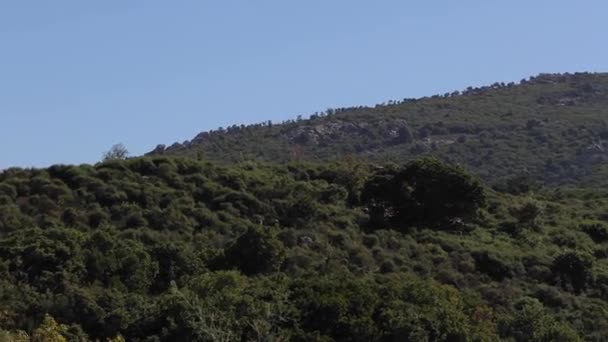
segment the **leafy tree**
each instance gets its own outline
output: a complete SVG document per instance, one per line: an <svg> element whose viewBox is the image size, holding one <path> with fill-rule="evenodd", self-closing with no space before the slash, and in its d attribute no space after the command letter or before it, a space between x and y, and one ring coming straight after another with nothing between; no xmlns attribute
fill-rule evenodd
<svg viewBox="0 0 608 342"><path fill-rule="evenodd" d="M572 289L577 294L584 290L591 282L593 277L592 269L593 263L593 258L589 255L583 252L571 251L565 251L555 257L551 265L551 269L559 285L560 285L564 288Z"/></svg>
<svg viewBox="0 0 608 342"><path fill-rule="evenodd" d="M513 276L513 271L504 259L491 253L487 251L473 252L472 255L475 261L475 266L478 271L489 276L490 277L495 280L500 281Z"/></svg>
<svg viewBox="0 0 608 342"><path fill-rule="evenodd" d="M432 224L440 225L458 220L465 221L474 217L478 211L485 203L485 194L482 185L472 176L468 174L460 167L447 165L433 159L424 159L408 164L402 175L403 179L412 187L413 211L418 220Z"/></svg>
<svg viewBox="0 0 608 342"><path fill-rule="evenodd" d="M158 265L158 272L155 277L152 287L155 292L162 292L166 290L172 282L179 282L182 278L190 275L202 273L205 268L200 256L192 252L188 246L181 246L174 244L165 243L152 249L151 254Z"/></svg>
<svg viewBox="0 0 608 342"><path fill-rule="evenodd" d="M32 342L68 342L64 335L67 331L67 327L63 325L58 324L51 316L47 314L44 319L40 326L33 332L32 337Z"/></svg>
<svg viewBox="0 0 608 342"><path fill-rule="evenodd" d="M398 176L399 170L395 167L391 167L377 169L365 184L363 190L361 198L362 202L367 205L367 209L369 212L373 225L379 226L385 223L391 224L398 226L407 213L408 209L408 205L411 200L411 194L412 190L410 186L402 182Z"/></svg>
<svg viewBox="0 0 608 342"><path fill-rule="evenodd" d="M525 226L531 227L535 227L537 224L537 218L541 215L542 211L538 204L530 201L519 207L510 209L510 213L517 219L519 223Z"/></svg>
<svg viewBox="0 0 608 342"><path fill-rule="evenodd" d="M158 271L158 264L154 263L150 255L141 243L131 239L127 240L120 238L116 232L111 230L102 230L91 234L88 240L84 244L83 258L87 273L87 278L93 281L99 281L106 286L115 286L120 287L124 286L131 291L147 291L152 284Z"/></svg>
<svg viewBox="0 0 608 342"><path fill-rule="evenodd" d="M403 230L409 225L427 225L435 227L451 228L459 226L463 222L476 216L478 209L485 204L485 198L484 189L478 181L466 173L460 167L450 166L433 159L424 159L407 164L404 168L381 170L377 172L365 186L363 198L370 208L372 218L382 216L393 226Z"/></svg>
<svg viewBox="0 0 608 342"><path fill-rule="evenodd" d="M598 222L589 223L583 224L581 226L582 231L586 233L597 243L602 243L608 241L608 228L603 224Z"/></svg>
<svg viewBox="0 0 608 342"><path fill-rule="evenodd" d="M330 337L335 340L352 341L367 341L377 339L378 332L372 319L373 312L378 303L377 292L373 290L374 284L368 279L357 279L338 276L334 277L324 277L320 279L302 280L295 281L292 285L292 299L298 307L302 315L302 324L304 329L308 331L318 331L323 337Z"/></svg>
<svg viewBox="0 0 608 342"><path fill-rule="evenodd" d="M227 266L237 268L247 275L252 275L270 273L279 270L280 267L285 257L285 249L281 241L267 229L262 227L256 228L249 228L245 233L238 237L234 243L225 250L225 257L224 261Z"/></svg>
<svg viewBox="0 0 608 342"><path fill-rule="evenodd" d="M582 341L578 335L568 326L556 321L554 317L547 312L540 302L535 299L526 298L516 303L516 314L511 318L503 322L500 327L501 333L504 337L512 337L518 342L540 342L553 341L576 342Z"/></svg>
<svg viewBox="0 0 608 342"><path fill-rule="evenodd" d="M499 191L510 193L516 195L524 194L539 190L541 188L541 184L534 178L527 174L521 174L519 175L511 176L507 178L498 184L494 185L493 188Z"/></svg>

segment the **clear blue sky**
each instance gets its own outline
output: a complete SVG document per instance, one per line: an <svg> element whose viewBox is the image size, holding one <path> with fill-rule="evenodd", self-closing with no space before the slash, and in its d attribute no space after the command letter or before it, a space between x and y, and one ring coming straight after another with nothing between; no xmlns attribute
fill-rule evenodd
<svg viewBox="0 0 608 342"><path fill-rule="evenodd" d="M56 163L96 162L113 143L123 142L133 154L143 154L161 143L167 144L192 138L198 132L231 124L288 119L337 106L370 105L392 99L422 96L501 81L514 81L541 72L608 71L608 1L528 0L493 1L481 0L414 0L410 1L356 0L229 0L203 1L110 0L96 1L70 0L0 0L0 166L44 166Z"/></svg>

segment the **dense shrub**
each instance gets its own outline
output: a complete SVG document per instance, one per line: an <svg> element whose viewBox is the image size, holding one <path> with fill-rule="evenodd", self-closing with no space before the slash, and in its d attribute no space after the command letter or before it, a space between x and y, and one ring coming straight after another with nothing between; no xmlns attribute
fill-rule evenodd
<svg viewBox="0 0 608 342"><path fill-rule="evenodd" d="M368 204L372 219L372 223L376 224L384 220L395 228L405 231L409 225L428 225L442 229L460 228L460 222L471 220L485 203L484 189L479 182L460 168L444 164L436 160L426 159L419 161L413 162L400 169L382 169L375 173L365 187L362 199Z"/></svg>
<svg viewBox="0 0 608 342"><path fill-rule="evenodd" d="M608 227L601 223L587 223L581 225L581 230L589 235L594 241L598 243L602 243L608 241Z"/></svg>
<svg viewBox="0 0 608 342"><path fill-rule="evenodd" d="M593 276L592 270L593 262L593 258L589 255L583 252L567 251L556 256L553 261L551 268L556 280L558 284L564 288L570 289L576 293L579 293L585 289L592 282Z"/></svg>
<svg viewBox="0 0 608 342"><path fill-rule="evenodd" d="M227 267L234 267L240 270L247 275L251 275L275 272L278 271L285 257L285 250L281 241L277 239L274 235L264 228L249 228L245 233L238 237L234 243L228 247L225 251L224 261Z"/></svg>
<svg viewBox="0 0 608 342"><path fill-rule="evenodd" d="M516 342L535 342L554 341L575 342L582 341L578 335L570 327L555 320L543 307L537 300L526 298L515 304L516 313L514 317L500 323L500 332L503 337L512 336Z"/></svg>
<svg viewBox="0 0 608 342"><path fill-rule="evenodd" d="M494 280L499 281L509 278L513 276L513 271L511 267L507 264L505 260L498 256L492 254L487 251L481 251L472 253L477 271L487 275Z"/></svg>
<svg viewBox="0 0 608 342"><path fill-rule="evenodd" d="M527 202L522 205L518 207L510 209L510 213L518 220L519 224L530 227L535 227L537 224L537 218L541 215L542 211L540 207L536 203L532 202Z"/></svg>
<svg viewBox="0 0 608 342"><path fill-rule="evenodd" d="M381 341L404 340L449 341L498 341L498 333L506 340L570 340L574 335L565 320L587 339L597 339L608 331L608 317L602 316L607 289L604 262L581 252L589 249L598 258L603 258L603 226L586 227L602 221L608 202L601 193L563 190L560 194L528 194L526 198L488 191L461 169L431 160L382 167L350 160L343 163L271 165L248 162L233 166L169 157L115 160L93 166L56 166L43 170L13 169L0 173L0 323L0 336L27 333L30 337L49 313L62 329L60 333L69 341L106 340L121 336L127 341L250 340L312 340ZM511 219L508 209L532 202L539 208L547 207L544 230L528 230L529 225ZM511 306L517 298L527 294L560 311L559 320L544 307ZM565 246L578 251L572 256L553 254ZM504 230L511 222L515 228L499 235L492 227ZM490 211L482 210L485 197L493 203Z"/></svg>

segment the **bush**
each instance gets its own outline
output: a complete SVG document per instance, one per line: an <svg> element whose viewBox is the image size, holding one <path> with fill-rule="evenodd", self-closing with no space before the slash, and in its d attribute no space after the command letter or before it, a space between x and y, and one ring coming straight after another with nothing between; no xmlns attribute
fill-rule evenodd
<svg viewBox="0 0 608 342"><path fill-rule="evenodd" d="M549 341L572 342L577 342L582 341L578 335L568 326L556 321L555 318L546 311L542 304L535 299L529 298L524 298L515 304L515 312L513 316L504 321L500 322L499 329L502 337L511 337L518 342L545 342Z"/></svg>
<svg viewBox="0 0 608 342"><path fill-rule="evenodd" d="M237 240L225 250L224 262L226 267L240 269L245 275L252 275L268 273L278 271L285 258L285 248L279 239L267 229L263 228L250 228L242 235Z"/></svg>
<svg viewBox="0 0 608 342"><path fill-rule="evenodd" d="M11 200L12 201L16 199L17 195L17 191L14 186L5 183L1 183L0 186L0 195L4 195L10 198Z"/></svg>
<svg viewBox="0 0 608 342"><path fill-rule="evenodd" d="M499 225L499 230L513 237L516 237L522 233L524 229L522 225L517 222L511 221L504 221L506 222L501 222Z"/></svg>
<svg viewBox="0 0 608 342"><path fill-rule="evenodd" d="M586 233L594 242L598 243L602 243L608 241L608 227L600 223L587 223L580 226L582 231Z"/></svg>
<svg viewBox="0 0 608 342"><path fill-rule="evenodd" d="M586 253L573 251L566 251L555 257L552 263L551 269L556 281L558 285L565 289L571 290L578 294L585 289L592 282L593 276L592 270L593 264L593 258Z"/></svg>
<svg viewBox="0 0 608 342"><path fill-rule="evenodd" d="M509 210L512 216L516 218L520 224L531 227L535 227L537 224L537 220L540 215L542 211L540 207L537 203L531 202L527 202L519 207L513 208Z"/></svg>
<svg viewBox="0 0 608 342"><path fill-rule="evenodd" d="M513 276L513 271L511 267L507 264L499 257L492 254L487 251L473 252L472 255L475 261L475 266L476 270L487 275L492 279L496 281L501 281L505 279Z"/></svg>

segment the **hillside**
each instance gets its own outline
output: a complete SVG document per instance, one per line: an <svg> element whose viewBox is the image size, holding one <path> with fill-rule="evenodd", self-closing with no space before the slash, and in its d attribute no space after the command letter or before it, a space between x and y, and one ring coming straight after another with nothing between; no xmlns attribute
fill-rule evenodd
<svg viewBox="0 0 608 342"><path fill-rule="evenodd" d="M604 341L608 333L608 110L608 74L540 75L516 84L500 84L426 98L395 101L373 107L341 108L287 122L230 127L200 134L190 142L157 148L146 156L126 159L126 150L112 151L97 165L56 165L42 169L11 168L0 172L0 341L447 341L571 342L578 341Z"/></svg>
<svg viewBox="0 0 608 342"><path fill-rule="evenodd" d="M171 157L148 157L80 166L57 165L46 169L10 169L0 173L0 341L26 341L26 333L41 341L125 339L129 341L412 341L602 341L608 334L608 240L607 193L596 190L563 190L513 195L491 190L461 169L427 159L405 164L381 167L351 160L335 163L312 164L300 162L281 165L250 162L228 165Z"/></svg>
<svg viewBox="0 0 608 342"><path fill-rule="evenodd" d="M188 155L219 162L235 162L253 160L276 162L302 160L315 162L351 158L377 162L409 160L431 155L452 163L462 164L491 184L503 183L512 177L527 176L549 185L578 184L605 184L604 178L608 173L604 165L608 155L608 74L577 73L573 74L542 74L516 84L497 84L419 99L405 99L371 107L338 108L311 115L309 119L299 119L278 124L269 122L247 126L233 126L199 134L195 139L167 147L160 145L150 154Z"/></svg>

